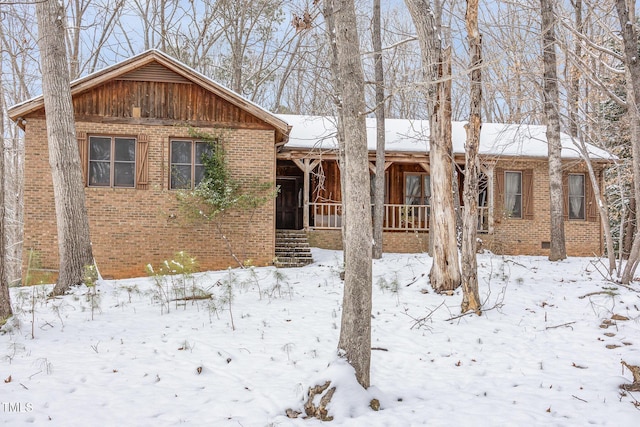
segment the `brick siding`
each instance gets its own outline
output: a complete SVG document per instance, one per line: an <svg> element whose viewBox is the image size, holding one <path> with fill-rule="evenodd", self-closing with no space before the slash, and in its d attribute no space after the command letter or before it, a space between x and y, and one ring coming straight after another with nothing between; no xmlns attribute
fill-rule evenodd
<svg viewBox="0 0 640 427"><path fill-rule="evenodd" d="M175 137L189 138L189 133L185 127L106 124L79 122L77 132L118 136L148 135L149 190L141 190L126 188L85 188L86 199L94 257L103 277L120 278L144 275L146 264L156 265L166 259L172 259L176 252L184 251L197 258L202 269L219 269L237 265L224 242L210 222L191 220L179 209L174 191L168 190L169 140ZM23 266L27 264L30 248L37 252L42 268L57 269L58 258L54 198L48 154L46 129L44 119L30 118L25 135L25 185L24 196L25 212ZM275 201L271 201L251 213L233 213L224 224L224 231L239 259L243 261L250 259L253 265L270 265L274 258ZM234 178L245 182L257 179L263 182L275 182L274 131L237 129L229 131L225 139L227 159ZM212 129L201 129L215 134L219 132Z"/></svg>

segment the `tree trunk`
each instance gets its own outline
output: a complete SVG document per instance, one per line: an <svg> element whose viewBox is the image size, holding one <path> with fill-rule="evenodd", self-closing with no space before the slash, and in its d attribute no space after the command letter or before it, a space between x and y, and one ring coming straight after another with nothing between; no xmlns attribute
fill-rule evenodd
<svg viewBox="0 0 640 427"><path fill-rule="evenodd" d="M42 75L42 85L45 109L50 164L52 173L58 235L59 257L59 275L53 294L58 295L64 293L70 286L82 283L84 266L93 263L83 183L75 131L74 115L71 97L68 68L64 40L64 10L56 0L47 0L37 3L36 10L38 22Z"/></svg>
<svg viewBox="0 0 640 427"><path fill-rule="evenodd" d="M478 0L467 0L466 22L471 60L470 62L471 74L470 109L469 122L466 126L467 136L465 155L464 207L462 242L462 278L463 298L461 306L461 312L473 311L477 314L481 315L481 304L479 296L477 270L477 241L479 184L478 185L479 163L478 154L482 122L481 121L482 90L481 69L482 64L481 37L478 30Z"/></svg>
<svg viewBox="0 0 640 427"><path fill-rule="evenodd" d="M453 169L451 131L451 92L450 61L443 65L439 22L436 19L436 12L428 0L405 0L415 26L421 54L425 101L430 119L430 132L431 204L432 213L429 232L433 242L431 250L433 262L429 276L432 287L438 292L456 289L461 281L456 234L456 216L454 208L452 183Z"/></svg>
<svg viewBox="0 0 640 427"><path fill-rule="evenodd" d="M622 259L628 259L632 247L633 241L633 237L636 231L636 201L634 196L629 199L629 204L626 215L624 219L626 223L622 229L624 234L622 241L621 249L622 253Z"/></svg>
<svg viewBox="0 0 640 427"><path fill-rule="evenodd" d="M336 136L339 148L338 155L338 163L340 179L340 186L342 194L342 218L341 237L343 244L343 263L345 262L347 249L344 243L346 240L345 234L346 212L344 205L345 197L345 177L344 132L343 127L344 121L341 117L343 113L342 100L340 95L343 91L340 77L337 72L338 68L338 58L336 42L336 30L334 20L334 0L324 2L322 11L325 22L325 31L329 44L331 53L329 63L331 74L333 91L332 95L334 104L337 112L337 122L336 126L337 132Z"/></svg>
<svg viewBox="0 0 640 427"><path fill-rule="evenodd" d="M632 162L634 191L636 201L640 199L640 110L640 64L637 51L637 32L635 28L635 23L631 21L629 7L635 8L635 3L626 4L625 0L616 0L616 7L621 25L625 60L625 65L631 78L631 92L627 98L628 104L628 114L630 115L631 129ZM632 280L640 258L640 227L637 227L629 257L621 278L622 283L627 284Z"/></svg>
<svg viewBox="0 0 640 427"><path fill-rule="evenodd" d="M366 132L364 90L364 76L361 62L354 4L353 0L326 0L325 4L329 3L333 5L333 20L335 27L335 39L336 67L332 72L341 83L339 96L342 113L337 116L342 125L338 127L344 132L344 186L343 203L346 219L344 226L345 274L343 306L339 344L339 350L354 368L357 381L365 388L370 386L372 261L371 257L372 243L368 152L366 138Z"/></svg>
<svg viewBox="0 0 640 427"><path fill-rule="evenodd" d="M0 327L5 324L8 319L12 316L9 288L9 283L6 266L8 265L6 255L7 231L5 223L5 171L4 167L5 159L5 146L4 137L0 141ZM4 135L4 107L0 112L0 135ZM0 86L0 95L4 96L3 90ZM2 69L0 66L0 77L2 77Z"/></svg>
<svg viewBox="0 0 640 427"><path fill-rule="evenodd" d="M377 138L376 149L375 175L374 180L374 195L373 246L373 258L378 259L382 258L383 246L384 195L385 185L385 106L384 73L382 59L381 21L380 12L380 0L374 0L373 11L373 39L375 78L375 98L376 134Z"/></svg>
<svg viewBox="0 0 640 427"><path fill-rule="evenodd" d="M444 55L438 84L437 99L430 121L431 135L430 141L431 179L431 210L436 213L430 226L430 233L434 234L433 247L433 262L429 277L431 285L436 292L444 292L451 291L460 286L461 282L457 241L457 218L454 205L453 193L453 162L451 124L451 52L448 48Z"/></svg>
<svg viewBox="0 0 640 427"><path fill-rule="evenodd" d="M543 103L544 115L547 128L546 134L548 145L548 161L550 201L550 247L549 260L554 261L561 260L566 258L564 223L561 148L559 111L559 97L557 81L557 65L555 47L555 17L553 7L553 0L541 0L543 59L544 72L543 83Z"/></svg>
<svg viewBox="0 0 640 427"><path fill-rule="evenodd" d="M580 70L577 61L579 61L582 55L582 43L579 38L576 38L574 49L574 55L576 59L573 66L571 66L571 84L568 91L569 115L569 127L570 133L573 138L578 138L578 131L580 119L578 113L580 97ZM573 4L575 15L575 29L579 34L583 34L582 5L582 0L574 0Z"/></svg>

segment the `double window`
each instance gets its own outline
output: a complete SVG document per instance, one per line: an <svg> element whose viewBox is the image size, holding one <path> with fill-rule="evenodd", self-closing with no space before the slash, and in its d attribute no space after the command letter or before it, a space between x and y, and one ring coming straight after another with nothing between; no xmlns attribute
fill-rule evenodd
<svg viewBox="0 0 640 427"><path fill-rule="evenodd" d="M136 138L100 136L89 136L88 183L89 186L105 187L128 187L132 188L135 186L136 148Z"/></svg>
<svg viewBox="0 0 640 427"><path fill-rule="evenodd" d="M171 140L171 150L170 157L171 165L170 189L193 189L203 180L205 169L203 163L203 156L211 154L213 149L209 142L189 140Z"/></svg>
<svg viewBox="0 0 640 427"><path fill-rule="evenodd" d="M568 174L568 219L585 220L585 174Z"/></svg>

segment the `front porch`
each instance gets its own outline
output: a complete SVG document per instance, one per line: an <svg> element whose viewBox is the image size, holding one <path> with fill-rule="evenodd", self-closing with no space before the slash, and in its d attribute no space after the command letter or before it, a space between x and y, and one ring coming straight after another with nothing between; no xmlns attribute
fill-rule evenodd
<svg viewBox="0 0 640 427"><path fill-rule="evenodd" d="M330 230L339 230L343 223L339 165L334 154L329 153L313 158L306 152L287 151L278 155L277 170L277 183L280 189L276 203L276 225L277 229ZM430 170L426 153L388 157L385 166L385 196L383 226L384 232L414 232L427 233L431 222L430 189ZM493 168L485 168L482 175L480 196L478 202L478 233L492 233L493 227ZM464 183L464 171L459 163L459 172L456 184L461 194ZM464 209L461 196L457 196L456 204L459 209ZM373 158L370 163L372 179L375 171Z"/></svg>

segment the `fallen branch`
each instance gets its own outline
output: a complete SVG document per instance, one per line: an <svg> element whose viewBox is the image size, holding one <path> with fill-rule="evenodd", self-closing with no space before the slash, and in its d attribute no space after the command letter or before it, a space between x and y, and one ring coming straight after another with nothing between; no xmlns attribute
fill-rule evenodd
<svg viewBox="0 0 640 427"><path fill-rule="evenodd" d="M573 331L573 328L570 326L568 326L577 322L573 321L572 322L568 322L566 323L553 326L549 326L545 328L546 330L551 329L553 329L566 326L570 327Z"/></svg>
<svg viewBox="0 0 640 427"><path fill-rule="evenodd" d="M608 290L604 291L597 291L588 293L577 298L582 299L595 295L604 294L611 295L615 295L612 290Z"/></svg>
<svg viewBox="0 0 640 427"><path fill-rule="evenodd" d="M474 311L468 311L466 312L456 316L451 317L444 320L447 321L456 320L469 315L473 315L477 313ZM504 305L501 303L496 303L495 305L491 307L486 309L481 307L481 309L483 313L499 308L500 308Z"/></svg>
<svg viewBox="0 0 640 427"><path fill-rule="evenodd" d="M207 295L196 295L181 297L172 299L169 301L183 301L200 300L204 300L211 299L213 295L209 294L205 294Z"/></svg>
<svg viewBox="0 0 640 427"><path fill-rule="evenodd" d="M631 291L638 293L640 292L640 290L632 288L631 286L620 283L616 283L616 286L620 286L625 288Z"/></svg>

